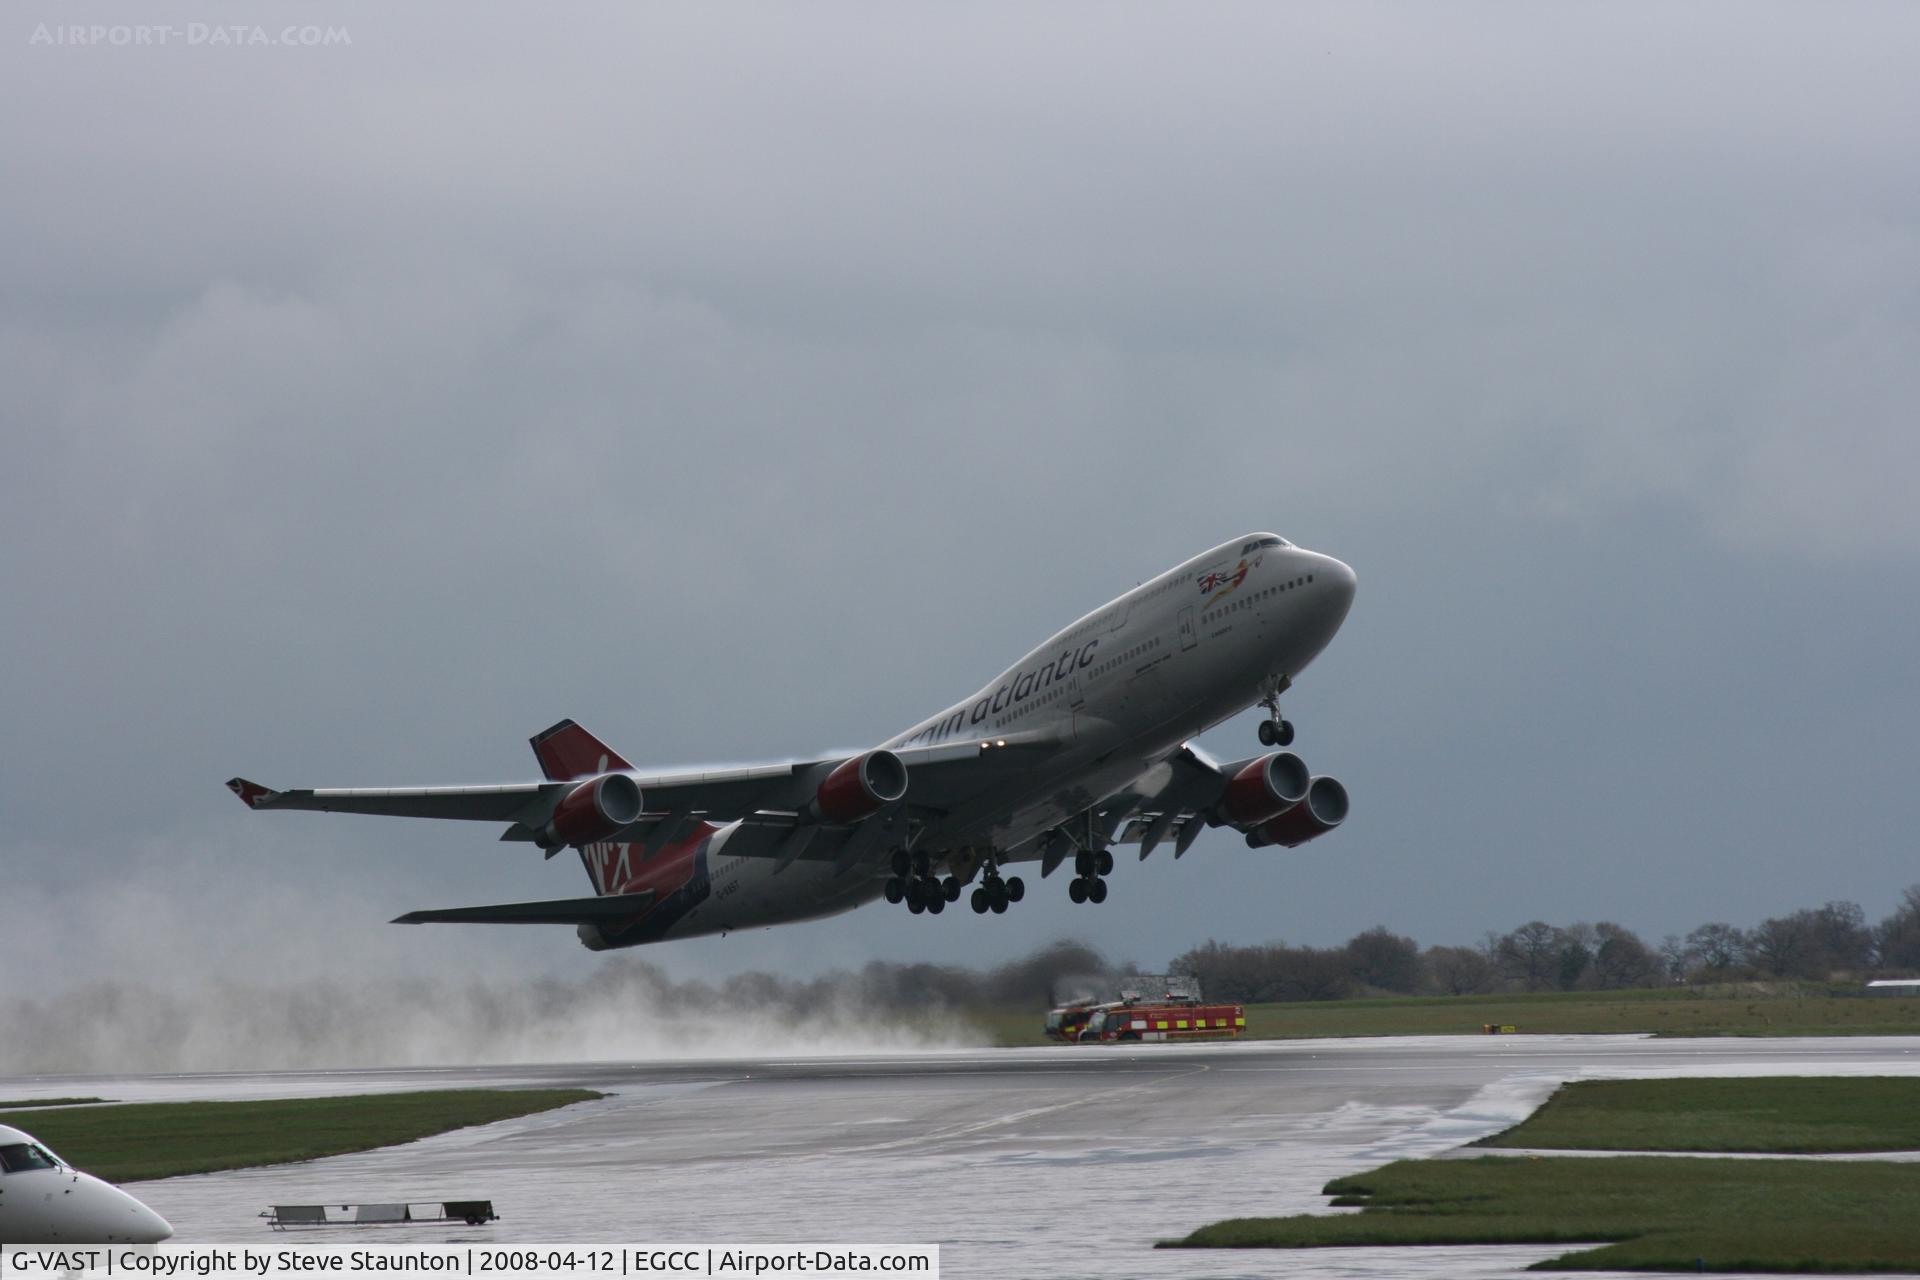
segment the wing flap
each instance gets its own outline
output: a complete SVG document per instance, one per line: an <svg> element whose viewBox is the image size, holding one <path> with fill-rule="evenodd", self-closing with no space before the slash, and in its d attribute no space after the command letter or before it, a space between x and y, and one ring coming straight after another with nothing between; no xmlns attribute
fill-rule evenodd
<svg viewBox="0 0 1920 1280"><path fill-rule="evenodd" d="M639 893L572 899L500 904L460 908L413 911L396 918L392 923L574 924L615 920L635 916L652 906L656 891L647 890Z"/></svg>

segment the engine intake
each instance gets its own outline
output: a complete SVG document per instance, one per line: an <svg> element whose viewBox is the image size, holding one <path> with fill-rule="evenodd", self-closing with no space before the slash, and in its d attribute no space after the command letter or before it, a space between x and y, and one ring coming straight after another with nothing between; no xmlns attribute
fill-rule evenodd
<svg viewBox="0 0 1920 1280"><path fill-rule="evenodd" d="M1250 848L1279 845L1291 848L1316 838L1341 824L1349 812L1349 799L1345 787L1332 777L1323 775L1313 778L1302 801L1248 834L1246 840Z"/></svg>
<svg viewBox="0 0 1920 1280"><path fill-rule="evenodd" d="M1219 803L1220 816L1233 825L1248 829L1274 818L1307 797L1310 784L1309 771L1303 761L1291 752L1280 751L1250 762L1230 779Z"/></svg>
<svg viewBox="0 0 1920 1280"><path fill-rule="evenodd" d="M629 775L610 773L578 785L560 801L541 833L540 844L551 849L566 845L581 845L605 840L640 818L643 808L641 788Z"/></svg>
<svg viewBox="0 0 1920 1280"><path fill-rule="evenodd" d="M896 754L883 749L877 749L845 761L829 773L806 810L809 816L817 820L835 823L850 823L866 817L904 796L909 781L906 766Z"/></svg>

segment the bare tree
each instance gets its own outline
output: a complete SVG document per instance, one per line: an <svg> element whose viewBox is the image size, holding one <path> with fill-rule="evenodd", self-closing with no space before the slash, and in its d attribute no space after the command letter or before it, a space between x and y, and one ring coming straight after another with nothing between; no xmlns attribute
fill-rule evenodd
<svg viewBox="0 0 1920 1280"><path fill-rule="evenodd" d="M1576 990L1585 984L1598 942L1594 926L1582 922L1556 930L1554 970L1555 984L1562 990Z"/></svg>
<svg viewBox="0 0 1920 1280"><path fill-rule="evenodd" d="M1720 978L1730 970L1747 964L1750 950L1748 935L1731 924L1716 922L1701 925L1687 935L1685 944L1690 961L1710 977Z"/></svg>
<svg viewBox="0 0 1920 1280"><path fill-rule="evenodd" d="M1418 943L1412 938L1393 934L1383 926L1377 926L1350 939L1344 949L1350 974L1358 982L1377 989L1401 993L1413 993L1421 984L1421 957Z"/></svg>
<svg viewBox="0 0 1920 1280"><path fill-rule="evenodd" d="M1814 947L1804 920L1795 916L1767 918L1747 935L1749 954L1755 963L1774 976L1805 976Z"/></svg>
<svg viewBox="0 0 1920 1280"><path fill-rule="evenodd" d="M1430 986L1443 994L1452 995L1477 994L1493 990L1499 976L1498 970L1483 950L1470 947L1436 946L1427 950L1424 960Z"/></svg>
<svg viewBox="0 0 1920 1280"><path fill-rule="evenodd" d="M1529 991L1541 990L1550 985L1557 966L1558 952L1558 931L1544 922L1536 919L1499 938L1494 948L1499 969L1511 979L1520 983Z"/></svg>
<svg viewBox="0 0 1920 1280"><path fill-rule="evenodd" d="M1905 890L1901 905L1876 927L1875 936L1878 963L1883 966L1904 969L1920 969L1920 883Z"/></svg>
<svg viewBox="0 0 1920 1280"><path fill-rule="evenodd" d="M1615 923L1602 922L1594 926L1598 943L1594 958L1593 970L1596 983L1600 988L1613 989L1651 986L1657 980L1662 968L1659 958L1631 931Z"/></svg>
<svg viewBox="0 0 1920 1280"><path fill-rule="evenodd" d="M1670 934L1665 936L1659 950L1659 958L1663 976L1668 982L1683 982L1688 969L1689 953L1685 943L1678 935Z"/></svg>

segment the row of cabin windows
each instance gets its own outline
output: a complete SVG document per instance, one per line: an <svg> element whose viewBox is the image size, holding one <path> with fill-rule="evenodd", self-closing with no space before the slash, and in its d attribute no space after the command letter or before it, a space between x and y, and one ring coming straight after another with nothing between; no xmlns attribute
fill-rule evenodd
<svg viewBox="0 0 1920 1280"><path fill-rule="evenodd" d="M1303 577L1262 589L1245 598L1238 600L1222 609L1221 613L1243 609L1250 606L1253 602L1313 582L1314 575L1310 574Z"/></svg>
<svg viewBox="0 0 1920 1280"><path fill-rule="evenodd" d="M1156 637L1126 650L1114 658L1096 665L1093 674L1098 675L1122 666L1151 651L1162 647L1162 639Z"/></svg>

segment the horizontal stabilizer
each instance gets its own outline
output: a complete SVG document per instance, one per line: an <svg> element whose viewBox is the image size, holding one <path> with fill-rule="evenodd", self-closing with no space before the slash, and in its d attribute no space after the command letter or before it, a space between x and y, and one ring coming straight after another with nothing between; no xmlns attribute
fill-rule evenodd
<svg viewBox="0 0 1920 1280"><path fill-rule="evenodd" d="M409 912L391 922L417 924L422 923L573 924L615 920L637 915L651 906L655 897L653 889L638 893Z"/></svg>

